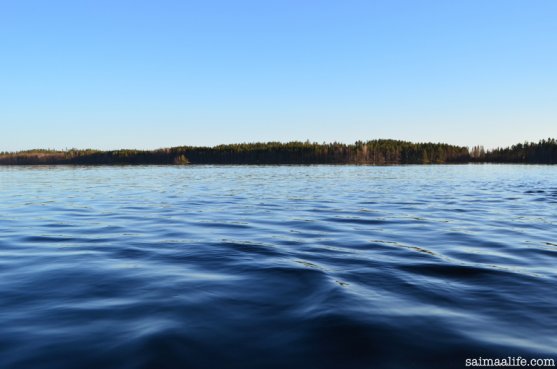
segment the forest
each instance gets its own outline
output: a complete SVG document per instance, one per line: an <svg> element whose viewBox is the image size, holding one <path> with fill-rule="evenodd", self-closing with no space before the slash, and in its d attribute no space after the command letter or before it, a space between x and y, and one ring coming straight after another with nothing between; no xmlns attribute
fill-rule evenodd
<svg viewBox="0 0 557 369"><path fill-rule="evenodd" d="M528 142L517 144L507 148L499 148L486 152L482 157L480 154L479 160L484 162L505 163L526 163L549 164L557 164L557 141L552 138L542 140L537 143L530 143Z"/></svg>
<svg viewBox="0 0 557 369"><path fill-rule="evenodd" d="M232 144L210 147L184 146L154 150L116 150L110 151L70 149L61 151L55 150L31 150L15 152L0 152L0 165L140 165L233 164L349 164L376 165L467 163L530 163L557 164L557 143L555 139L542 140L537 143L526 143L486 151L482 146L476 146L471 148L440 143L414 143L406 141L382 140L358 141L352 144L303 142L296 141L285 143L277 142Z"/></svg>

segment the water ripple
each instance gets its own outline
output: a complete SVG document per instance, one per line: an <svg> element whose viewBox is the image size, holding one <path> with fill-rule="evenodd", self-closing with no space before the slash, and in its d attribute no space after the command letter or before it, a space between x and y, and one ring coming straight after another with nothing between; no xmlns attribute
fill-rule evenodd
<svg viewBox="0 0 557 369"><path fill-rule="evenodd" d="M349 166L302 166L80 167L0 167L0 368L341 368L463 367L465 358L514 356L540 357L557 355L556 283L557 279L557 214L555 210L557 179L552 166L459 165L379 167Z"/></svg>

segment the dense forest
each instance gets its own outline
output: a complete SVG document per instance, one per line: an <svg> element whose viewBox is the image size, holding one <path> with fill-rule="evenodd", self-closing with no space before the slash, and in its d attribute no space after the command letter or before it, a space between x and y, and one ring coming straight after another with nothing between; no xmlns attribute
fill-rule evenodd
<svg viewBox="0 0 557 369"><path fill-rule="evenodd" d="M522 144L518 144L507 148L500 148L486 152L483 156L479 158L481 161L501 163L527 163L550 164L557 164L557 141L551 138L546 140L542 140L537 143L530 143L526 142Z"/></svg>
<svg viewBox="0 0 557 369"><path fill-rule="evenodd" d="M57 165L61 164L84 165L100 165L123 164L139 165L152 164L174 164L178 165L189 164L365 164L372 165L465 163L474 162L517 163L557 163L557 143L554 138L534 143L519 144L508 148L503 148L487 151L480 146L470 148L438 143L414 143L396 140L383 140L359 141L353 144L297 142L282 143L278 142L233 144L208 147L183 146L150 151L138 150L122 150L108 151L71 149L63 151L49 150L32 150L17 152L0 152L0 165Z"/></svg>

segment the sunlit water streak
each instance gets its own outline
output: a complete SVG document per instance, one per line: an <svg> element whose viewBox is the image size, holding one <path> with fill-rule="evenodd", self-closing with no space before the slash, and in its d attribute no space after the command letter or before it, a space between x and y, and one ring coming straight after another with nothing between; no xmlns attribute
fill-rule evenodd
<svg viewBox="0 0 557 369"><path fill-rule="evenodd" d="M0 368L401 368L462 367L466 357L489 356L555 357L557 353L557 172L556 166L466 165L458 166L305 166L69 167L0 167Z"/></svg>

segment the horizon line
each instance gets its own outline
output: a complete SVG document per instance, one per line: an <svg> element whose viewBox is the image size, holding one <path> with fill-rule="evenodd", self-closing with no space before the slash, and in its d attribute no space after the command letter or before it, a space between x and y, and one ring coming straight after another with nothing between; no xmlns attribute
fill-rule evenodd
<svg viewBox="0 0 557 369"><path fill-rule="evenodd" d="M444 144L457 147L468 148L480 147L486 150L493 150L507 148L520 144L538 143L547 140L555 139L552 137L545 138L541 138L536 141L532 141L526 140L510 144L491 147L486 147L482 144L470 145L462 145L454 144L444 141L414 141L402 139L388 138L376 138L364 140L357 140L352 142L340 141L325 141L319 142L308 139L304 140L276 141L245 141L239 142L221 143L213 145L193 145L189 144L169 146L162 146L154 148L138 148L122 147L118 148L102 149L90 147L85 147L45 148L40 148L36 147L32 148L15 150L4 150L0 149L0 153L16 153L38 151L55 151L59 152L78 151L100 151L104 152L130 150L141 151L154 151L184 147L199 148L214 148L222 146L244 145L263 144L276 143L280 144L297 143L324 145L338 144L343 145L354 145L359 142L366 143L376 141L390 141L405 142L415 144Z"/></svg>

